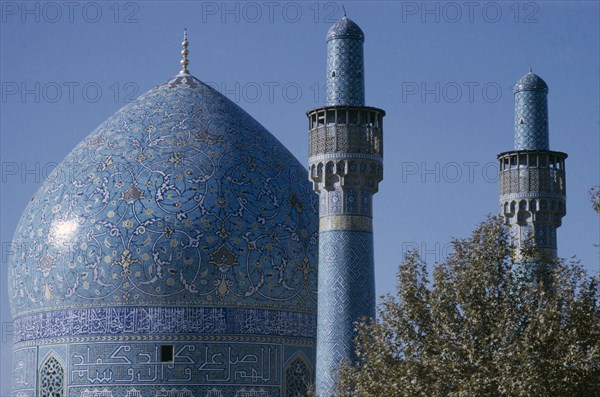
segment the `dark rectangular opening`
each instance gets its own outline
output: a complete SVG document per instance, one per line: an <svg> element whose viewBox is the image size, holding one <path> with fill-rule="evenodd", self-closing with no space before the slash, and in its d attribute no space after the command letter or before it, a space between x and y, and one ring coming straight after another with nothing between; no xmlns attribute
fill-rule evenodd
<svg viewBox="0 0 600 397"><path fill-rule="evenodd" d="M163 362L173 362L174 360L174 346L172 345L161 345L160 348L160 361Z"/></svg>

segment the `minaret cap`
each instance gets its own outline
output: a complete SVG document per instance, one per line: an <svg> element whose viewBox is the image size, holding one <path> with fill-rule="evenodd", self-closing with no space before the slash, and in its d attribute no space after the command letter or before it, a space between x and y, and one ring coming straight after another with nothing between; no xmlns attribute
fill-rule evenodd
<svg viewBox="0 0 600 397"><path fill-rule="evenodd" d="M544 80L540 77L533 73L531 67L528 73L519 80L515 85L513 89L513 93L516 93L520 91L538 91L548 93L548 86Z"/></svg>
<svg viewBox="0 0 600 397"><path fill-rule="evenodd" d="M341 38L347 38L356 39L360 40L364 42L364 34L360 27L357 24L347 17L344 12L344 16L329 29L327 36L327 41L334 39Z"/></svg>
<svg viewBox="0 0 600 397"><path fill-rule="evenodd" d="M181 52L182 56L182 60L180 61L182 68L179 74L189 74L187 67L188 67L189 63L187 56L189 55L188 47L187 30L188 29L184 29L184 33L182 45L183 48Z"/></svg>

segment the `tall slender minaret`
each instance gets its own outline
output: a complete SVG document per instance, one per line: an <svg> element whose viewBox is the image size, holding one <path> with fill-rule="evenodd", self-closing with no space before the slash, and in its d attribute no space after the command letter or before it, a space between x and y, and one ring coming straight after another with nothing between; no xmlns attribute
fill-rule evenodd
<svg viewBox="0 0 600 397"><path fill-rule="evenodd" d="M565 160L568 154L549 150L548 116L547 101L548 86L540 77L532 73L532 69L514 85L515 105L515 150L499 154L500 168L500 210L511 230L520 253L523 247L528 241L535 246L544 259L554 259L557 255L556 232L566 211Z"/></svg>
<svg viewBox="0 0 600 397"><path fill-rule="evenodd" d="M372 218L372 195L378 191L378 184L383 178L383 110L364 106L363 32L356 24L345 16L331 27L327 36L327 106L308 111L310 141L309 146L309 171L314 190L319 196L320 229L319 238L318 309L316 391L320 397L330 397L334 393L341 363L354 361L355 322L363 317L375 317L375 296Z"/></svg>

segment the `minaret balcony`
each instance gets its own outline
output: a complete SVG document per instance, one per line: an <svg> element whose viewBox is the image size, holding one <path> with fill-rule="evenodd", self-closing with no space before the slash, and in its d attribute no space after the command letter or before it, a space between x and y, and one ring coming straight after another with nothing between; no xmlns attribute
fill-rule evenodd
<svg viewBox="0 0 600 397"><path fill-rule="evenodd" d="M553 198L565 200L566 196L565 161L567 154L561 152L545 151L513 151L502 153L497 157L500 162L500 193L502 201L509 198Z"/></svg>
<svg viewBox="0 0 600 397"><path fill-rule="evenodd" d="M368 107L331 106L312 110L307 113L309 121L309 162L312 163L334 158L371 158L375 160L381 160L383 156L383 122L384 110Z"/></svg>

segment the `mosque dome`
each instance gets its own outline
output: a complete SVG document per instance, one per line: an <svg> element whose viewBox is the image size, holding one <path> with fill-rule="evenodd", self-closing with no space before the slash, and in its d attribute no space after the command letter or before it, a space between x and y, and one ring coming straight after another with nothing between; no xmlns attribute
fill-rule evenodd
<svg viewBox="0 0 600 397"><path fill-rule="evenodd" d="M26 395L133 397L219 397L304 395L313 378L315 362L318 229L317 198L308 179L305 167L271 134L239 106L187 72L187 36L183 36L182 72L120 109L77 145L51 173L27 206L17 228L9 270L9 296L13 318L13 396Z"/></svg>
<svg viewBox="0 0 600 397"><path fill-rule="evenodd" d="M235 103L189 74L180 74L151 90L123 108L103 123L76 147L53 172L29 203L16 230L14 242L18 249L12 260L9 285L13 316L42 311L88 307L156 305L205 306L229 305L291 309L312 313L316 312L316 256L318 231L317 204L304 168L278 140Z"/></svg>
<svg viewBox="0 0 600 397"><path fill-rule="evenodd" d="M516 93L520 91L538 91L548 93L548 86L544 80L540 77L532 72L531 68L528 73L519 80L515 85L512 92Z"/></svg>
<svg viewBox="0 0 600 397"><path fill-rule="evenodd" d="M334 24L329 30L327 34L327 41L334 39L341 38L351 38L358 39L364 42L364 34L360 27L354 22L345 15L341 19Z"/></svg>
<svg viewBox="0 0 600 397"><path fill-rule="evenodd" d="M26 207L15 234L14 243L17 248L10 267L9 290L13 317L34 313L88 307L147 306L175 305L186 307L236 306L316 313L316 258L318 246L317 200L308 181L306 170L280 142L241 108L220 93L187 73L183 73L152 89L115 113L88 136L58 165Z"/></svg>

